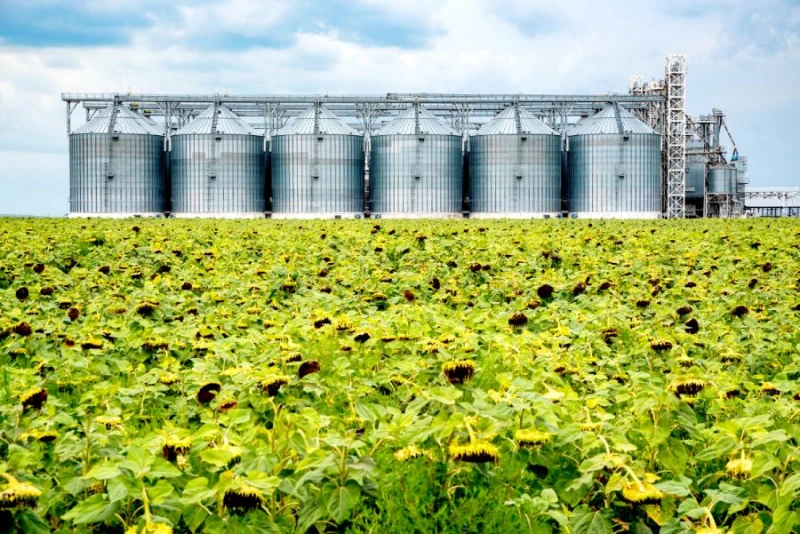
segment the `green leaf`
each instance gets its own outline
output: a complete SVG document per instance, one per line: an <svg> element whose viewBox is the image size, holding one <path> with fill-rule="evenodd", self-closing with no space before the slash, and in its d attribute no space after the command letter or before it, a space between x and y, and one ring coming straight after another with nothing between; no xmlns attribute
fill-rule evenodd
<svg viewBox="0 0 800 534"><path fill-rule="evenodd" d="M574 511L570 521L571 530L573 534L612 534L612 529L610 521L608 520L606 511L594 511L583 505L582 507Z"/></svg>
<svg viewBox="0 0 800 534"><path fill-rule="evenodd" d="M108 480L107 485L107 492L110 502L117 502L127 497L128 493L128 489L122 478L120 477Z"/></svg>
<svg viewBox="0 0 800 534"><path fill-rule="evenodd" d="M463 396L463 392L455 387L454 386L446 387L441 386L439 387L434 387L429 390L429 395L430 399L449 406L455 404L456 400Z"/></svg>
<svg viewBox="0 0 800 534"><path fill-rule="evenodd" d="M49 524L43 519L31 510L22 510L15 514L17 521L22 528L21 531L26 534L48 534L52 531Z"/></svg>
<svg viewBox="0 0 800 534"><path fill-rule="evenodd" d="M153 478L167 478L178 477L183 473L173 465L162 458L155 458L155 459L147 474L148 477Z"/></svg>
<svg viewBox="0 0 800 534"><path fill-rule="evenodd" d="M94 478L100 480L106 480L114 478L121 474L119 467L116 463L110 462L104 462L93 467L86 475L87 478Z"/></svg>
<svg viewBox="0 0 800 534"><path fill-rule="evenodd" d="M686 478L680 478L682 479L664 481L656 483L655 486L663 492L668 493L682 497L688 497L691 493L690 488L691 480Z"/></svg>
<svg viewBox="0 0 800 534"><path fill-rule="evenodd" d="M141 448L135 447L130 447L126 456L126 460L121 463L120 467L131 471L136 478L141 478L148 474L150 467L155 460L155 457L147 451Z"/></svg>
<svg viewBox="0 0 800 534"><path fill-rule="evenodd" d="M111 502L105 499L104 495L100 494L95 494L74 507L63 516L63 519L72 521L76 524L84 524L101 522L107 520L115 514L118 508L118 503Z"/></svg>
<svg viewBox="0 0 800 534"><path fill-rule="evenodd" d="M183 511L183 520L191 532L197 532L198 530L209 515L203 508L194 505L190 505Z"/></svg>
<svg viewBox="0 0 800 534"><path fill-rule="evenodd" d="M790 510L789 506L779 506L773 513L773 522L766 534L790 534L794 532L794 527L800 524L800 514L794 511Z"/></svg>
<svg viewBox="0 0 800 534"><path fill-rule="evenodd" d="M326 504L327 510L335 522L342 523L349 515L349 513L358 500L361 492L360 486L353 481L349 481L343 486L337 486L332 483L326 484L321 491Z"/></svg>

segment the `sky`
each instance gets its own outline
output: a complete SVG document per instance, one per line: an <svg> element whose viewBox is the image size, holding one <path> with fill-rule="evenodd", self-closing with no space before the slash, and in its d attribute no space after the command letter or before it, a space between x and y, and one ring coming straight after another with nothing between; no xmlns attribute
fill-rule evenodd
<svg viewBox="0 0 800 534"><path fill-rule="evenodd" d="M800 152L797 148L800 121L800 0L571 0L567 3L545 0L81 0L0 0L0 211L5 214L62 215L68 211L69 164L63 92L77 92L379 94L390 92L474 92L568 94L626 93L630 75L641 74L647 79L662 78L665 55L682 52L688 56L687 107L690 115L709 113L712 107L723 109L740 153L748 157L751 187L800 186ZM83 109L74 112L73 128L82 123Z"/></svg>

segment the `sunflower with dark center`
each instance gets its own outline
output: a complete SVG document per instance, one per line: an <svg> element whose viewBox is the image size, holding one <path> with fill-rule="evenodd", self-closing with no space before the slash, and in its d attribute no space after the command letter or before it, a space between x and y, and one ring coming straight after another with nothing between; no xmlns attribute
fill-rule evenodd
<svg viewBox="0 0 800 534"><path fill-rule="evenodd" d="M471 380L475 372L475 363L471 360L462 360L460 361L453 361L447 362L443 365L442 372L451 384L463 384Z"/></svg>
<svg viewBox="0 0 800 534"><path fill-rule="evenodd" d="M21 322L13 327L13 332L20 336L26 337L32 335L33 332L31 326L26 322Z"/></svg>
<svg viewBox="0 0 800 534"><path fill-rule="evenodd" d="M407 290L404 290L403 295L404 299L408 302L412 302L415 300L415 296L413 292L409 289L405 289Z"/></svg>
<svg viewBox="0 0 800 534"><path fill-rule="evenodd" d="M319 329L326 325L331 325L331 321L328 317L324 317L315 321L314 322L314 327L315 329Z"/></svg>
<svg viewBox="0 0 800 534"><path fill-rule="evenodd" d="M104 426L108 430L117 429L122 426L122 419L117 416L105 416L101 415L94 418L94 423Z"/></svg>
<svg viewBox="0 0 800 534"><path fill-rule="evenodd" d="M616 374L611 377L612 381L613 380L622 385L623 385L629 382L629 377L626 375L620 374Z"/></svg>
<svg viewBox="0 0 800 534"><path fill-rule="evenodd" d="M706 384L704 380L692 378L687 378L675 382L672 387L673 391L679 396L695 396L701 392L705 388Z"/></svg>
<svg viewBox="0 0 800 534"><path fill-rule="evenodd" d="M220 400L217 406L217 411L224 413L233 409L238 406L238 402L236 399L228 397Z"/></svg>
<svg viewBox="0 0 800 534"><path fill-rule="evenodd" d="M290 353L283 358L283 362L286 363L294 363L298 362L302 360L302 355L299 353Z"/></svg>
<svg viewBox="0 0 800 534"><path fill-rule="evenodd" d="M743 305L736 305L731 311L731 316L735 317L740 318L749 313L749 309L745 306Z"/></svg>
<svg viewBox="0 0 800 534"><path fill-rule="evenodd" d="M728 400L740 397L741 393L741 391L738 387L734 387L727 390L723 394L725 399Z"/></svg>
<svg viewBox="0 0 800 534"><path fill-rule="evenodd" d="M670 351L673 347L673 343L668 340L654 340L649 344L653 350L657 352Z"/></svg>
<svg viewBox="0 0 800 534"><path fill-rule="evenodd" d="M635 302L636 307L641 308L645 308L649 306L651 302L649 299L640 299Z"/></svg>
<svg viewBox="0 0 800 534"><path fill-rule="evenodd" d="M550 298L554 292L554 287L549 284L543 284L537 288L537 294L542 300Z"/></svg>
<svg viewBox="0 0 800 534"><path fill-rule="evenodd" d="M180 377L177 374L169 372L165 372L159 375L158 382L163 385L168 386L174 385L180 381Z"/></svg>
<svg viewBox="0 0 800 534"><path fill-rule="evenodd" d="M271 397L277 395L281 387L289 383L289 379L287 376L279 375L273 375L263 378L260 383L262 391Z"/></svg>
<svg viewBox="0 0 800 534"><path fill-rule="evenodd" d="M188 281L186 281L182 283L181 289L185 291L191 291L193 288L194 287L192 283Z"/></svg>
<svg viewBox="0 0 800 534"><path fill-rule="evenodd" d="M0 474L8 482L0 493L0 508L5 510L19 508L35 508L42 493L39 489L29 483L17 481L13 476L6 474Z"/></svg>
<svg viewBox="0 0 800 534"><path fill-rule="evenodd" d="M527 448L536 448L541 447L551 442L552 436L549 432L545 432L534 429L521 429L515 433L514 438L520 447Z"/></svg>
<svg viewBox="0 0 800 534"><path fill-rule="evenodd" d="M623 487L622 492L623 499L629 503L637 505L653 505L660 504L664 494L650 482L642 481L630 481Z"/></svg>
<svg viewBox="0 0 800 534"><path fill-rule="evenodd" d="M223 503L224 507L234 513L244 513L261 508L264 502L264 498L261 492L257 489L246 484L242 484L238 486L227 490L226 491L223 498Z"/></svg>
<svg viewBox="0 0 800 534"><path fill-rule="evenodd" d="M54 442L58 436L58 432L51 430L36 430L32 435L38 442L46 444Z"/></svg>
<svg viewBox="0 0 800 534"><path fill-rule="evenodd" d="M104 265L98 268L98 272L103 273L101 274L108 275L110 272L110 266L106 265Z"/></svg>
<svg viewBox="0 0 800 534"><path fill-rule="evenodd" d="M775 385L770 382L765 382L761 384L759 389L762 394L772 396L776 396L781 394L780 390Z"/></svg>
<svg viewBox="0 0 800 534"><path fill-rule="evenodd" d="M54 288L49 286L45 286L40 289L40 295L45 296L51 296L54 292Z"/></svg>
<svg viewBox="0 0 800 534"><path fill-rule="evenodd" d="M500 453L496 446L486 441L477 441L466 444L451 444L448 451L450 459L457 462L480 463L498 462L500 458Z"/></svg>
<svg viewBox="0 0 800 534"><path fill-rule="evenodd" d="M45 389L38 387L32 387L23 392L19 397L21 403L24 409L40 409L46 401L48 397L48 393Z"/></svg>
<svg viewBox="0 0 800 534"><path fill-rule="evenodd" d="M68 310L67 314L70 320L74 322L74 321L78 319L80 315L80 311L76 308L72 307Z"/></svg>
<svg viewBox="0 0 800 534"><path fill-rule="evenodd" d="M199 403L203 404L207 404L213 400L221 390L221 385L217 382L208 382L201 387L198 391L196 395L196 399Z"/></svg>
<svg viewBox="0 0 800 534"><path fill-rule="evenodd" d="M313 360L309 360L311 361L306 361L301 364L298 370L298 375L301 379L306 376L311 374L318 373L321 368L319 361Z"/></svg>
<svg viewBox="0 0 800 534"><path fill-rule="evenodd" d="M515 312L508 320L509 325L513 326L513 327L517 328L525 326L528 322L528 318L524 313L520 312Z"/></svg>
<svg viewBox="0 0 800 534"><path fill-rule="evenodd" d="M191 448L191 444L192 442L191 437L181 438L172 434L171 436L167 437L162 448L162 457L169 461L175 461L178 455L184 455L188 454Z"/></svg>
<svg viewBox="0 0 800 534"><path fill-rule="evenodd" d="M82 342L80 345L83 350L87 350L100 349L103 347L103 340L101 339L90 337L90 338Z"/></svg>
<svg viewBox="0 0 800 534"><path fill-rule="evenodd" d="M679 365L684 368L689 368L693 366L694 365L694 361L691 357L684 355L679 357L676 360Z"/></svg>
<svg viewBox="0 0 800 534"><path fill-rule="evenodd" d="M15 294L17 299L21 302L23 302L27 299L29 295L29 291L27 287L21 287L16 290Z"/></svg>
<svg viewBox="0 0 800 534"><path fill-rule="evenodd" d="M148 317L152 315L155 311L158 305L157 303L149 302L143 302L136 307L136 313L144 317Z"/></svg>
<svg viewBox="0 0 800 534"><path fill-rule="evenodd" d="M370 339L371 337L369 333L363 332L365 333L356 334L358 335L354 336L354 340L359 343L364 343Z"/></svg>
<svg viewBox="0 0 800 534"><path fill-rule="evenodd" d="M700 325L696 318L691 318L685 324L685 328L686 332L693 335L698 333L700 329Z"/></svg>

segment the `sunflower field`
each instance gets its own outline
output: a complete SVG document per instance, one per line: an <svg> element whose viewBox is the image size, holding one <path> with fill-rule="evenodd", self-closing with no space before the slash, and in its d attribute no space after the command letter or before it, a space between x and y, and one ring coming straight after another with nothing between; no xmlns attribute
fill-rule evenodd
<svg viewBox="0 0 800 534"><path fill-rule="evenodd" d="M122 533L379 532L756 533L800 532L800 225L791 220L685 221L355 221L63 220L1 219L0 236L0 532Z"/></svg>

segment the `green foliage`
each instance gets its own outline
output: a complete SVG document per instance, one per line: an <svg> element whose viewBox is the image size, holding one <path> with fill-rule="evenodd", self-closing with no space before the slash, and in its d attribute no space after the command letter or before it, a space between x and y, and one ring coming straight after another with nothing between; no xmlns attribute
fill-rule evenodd
<svg viewBox="0 0 800 534"><path fill-rule="evenodd" d="M576 534L714 532L788 534L800 529L800 229L792 220L692 221L138 221L20 220L0 220L0 491L0 532L564 532Z"/></svg>

